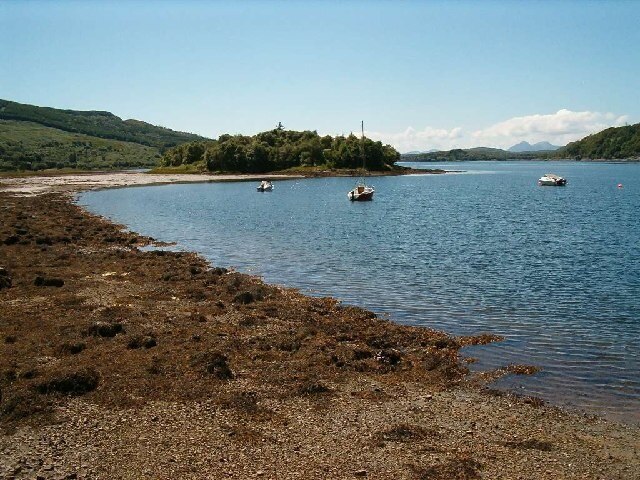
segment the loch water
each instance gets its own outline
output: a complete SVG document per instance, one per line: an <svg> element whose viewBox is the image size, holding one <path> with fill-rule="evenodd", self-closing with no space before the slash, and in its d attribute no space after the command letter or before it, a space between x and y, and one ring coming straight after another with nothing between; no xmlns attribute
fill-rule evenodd
<svg viewBox="0 0 640 480"><path fill-rule="evenodd" d="M354 183L354 178L324 178L277 181L273 192L257 193L255 182L179 184L94 191L81 194L78 203L133 230L204 255L212 264L262 276L267 282L296 287L311 295L336 297L345 303L361 305L397 322L443 330L456 335L491 333L505 336L504 342L464 349L463 355L478 359L470 368L484 370L512 364L538 365L543 370L534 376L507 376L493 385L629 423L640 423L640 163L535 162L466 162L441 164L411 164L419 168L442 168L456 173L372 178L377 191L372 202L349 202L346 195ZM537 178L548 172L568 177L567 187L538 187Z"/></svg>

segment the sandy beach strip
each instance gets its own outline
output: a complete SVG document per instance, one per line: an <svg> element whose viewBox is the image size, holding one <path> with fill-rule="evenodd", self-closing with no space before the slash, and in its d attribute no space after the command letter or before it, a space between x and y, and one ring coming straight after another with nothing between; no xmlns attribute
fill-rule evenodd
<svg viewBox="0 0 640 480"><path fill-rule="evenodd" d="M259 181L265 178L276 180L305 178L299 175L279 175L225 174L221 175L195 174L154 174L139 172L103 172L99 173L77 174L68 175L0 177L0 191L24 194L37 194L55 191L73 191L93 189L178 183L195 183L241 181Z"/></svg>

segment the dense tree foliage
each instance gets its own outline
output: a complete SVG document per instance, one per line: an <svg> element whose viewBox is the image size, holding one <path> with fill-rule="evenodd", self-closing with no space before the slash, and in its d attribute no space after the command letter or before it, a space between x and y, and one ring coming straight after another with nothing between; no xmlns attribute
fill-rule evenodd
<svg viewBox="0 0 640 480"><path fill-rule="evenodd" d="M595 159L636 159L640 157L640 123L634 125L619 127L612 127L595 134L586 137L579 141L573 142L562 148L555 153L554 157L558 158Z"/></svg>
<svg viewBox="0 0 640 480"><path fill-rule="evenodd" d="M315 131L298 131L286 130L280 126L278 128L251 136L222 134L216 141L196 142L180 145L165 152L161 163L166 166L176 166L200 163L211 171L258 173L290 169L296 167L323 166L327 168L348 169L363 168L363 154L365 167L370 170L388 170L394 168L394 163L400 159L400 155L393 147L367 139L362 140L354 135L333 137L329 136L321 136Z"/></svg>
<svg viewBox="0 0 640 480"><path fill-rule="evenodd" d="M203 140L203 137L197 135L175 131L136 120L123 120L109 112L99 111L82 111L66 110L22 104L5 100L0 100L0 119L34 122L46 126L56 128L68 132L79 133L96 137L126 141L163 149L183 143L196 140Z"/></svg>

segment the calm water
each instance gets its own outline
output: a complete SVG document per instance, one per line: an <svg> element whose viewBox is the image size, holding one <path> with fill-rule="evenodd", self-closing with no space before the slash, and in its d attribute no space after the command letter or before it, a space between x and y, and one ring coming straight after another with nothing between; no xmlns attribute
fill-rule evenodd
<svg viewBox="0 0 640 480"><path fill-rule="evenodd" d="M445 169L466 171L458 174L375 178L376 196L372 203L350 203L345 195L353 185L353 178L332 178L278 181L272 193L257 193L254 182L155 186L90 192L81 195L79 203L136 231L201 253L215 265L235 267L242 271L263 276L266 281L298 287L309 294L334 296L348 303L359 304L402 323L427 326L457 334L490 332L506 336L504 343L464 350L466 354L480 359L473 367L483 369L517 363L541 365L543 372L531 377L505 377L498 385L628 422L640 422L640 164L470 162L437 165ZM548 171L568 177L568 187L538 187L535 180Z"/></svg>

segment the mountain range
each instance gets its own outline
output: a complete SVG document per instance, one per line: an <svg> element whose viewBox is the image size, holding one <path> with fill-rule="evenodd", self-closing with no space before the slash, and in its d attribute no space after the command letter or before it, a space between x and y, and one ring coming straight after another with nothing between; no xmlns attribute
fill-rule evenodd
<svg viewBox="0 0 640 480"><path fill-rule="evenodd" d="M526 141L523 141L511 147L506 151L513 152L526 152L549 151L553 151L562 147L554 145L546 141L539 142L532 145Z"/></svg>

